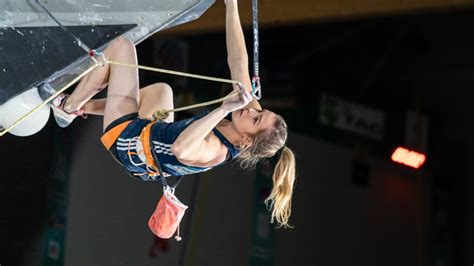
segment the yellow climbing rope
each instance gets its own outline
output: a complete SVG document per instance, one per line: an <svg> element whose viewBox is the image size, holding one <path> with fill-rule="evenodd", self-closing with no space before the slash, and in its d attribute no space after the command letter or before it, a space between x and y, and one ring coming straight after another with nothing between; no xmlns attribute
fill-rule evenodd
<svg viewBox="0 0 474 266"><path fill-rule="evenodd" d="M192 74L183 72L169 70L158 68L139 65L133 64L123 63L110 60L106 60L105 63L106 63L125 66L135 68L147 70L157 72L188 77L206 80L220 82L233 84L237 84L239 82L233 80L218 78L201 75Z"/></svg>
<svg viewBox="0 0 474 266"><path fill-rule="evenodd" d="M215 100L209 101L202 103L191 105L179 108L167 110L158 110L153 113L153 118L157 120L161 120L166 119L171 112L176 112L191 109L210 105L215 104L221 102L238 94L238 91L233 93L226 96Z"/></svg>
<svg viewBox="0 0 474 266"><path fill-rule="evenodd" d="M212 81L225 83L236 84L241 87L244 87L240 82L232 80L212 77L201 75L193 74L182 72L169 70L158 68L139 65L133 64L123 63L110 60L105 60L98 63L101 64L107 63L111 64L118 65L141 69L150 71L157 72L188 77ZM162 120L168 117L169 113L181 111L210 105L215 104L221 102L238 94L239 93L235 92L224 97L214 100L192 105L186 106L179 108L167 110L158 110L153 113L153 118L157 120Z"/></svg>

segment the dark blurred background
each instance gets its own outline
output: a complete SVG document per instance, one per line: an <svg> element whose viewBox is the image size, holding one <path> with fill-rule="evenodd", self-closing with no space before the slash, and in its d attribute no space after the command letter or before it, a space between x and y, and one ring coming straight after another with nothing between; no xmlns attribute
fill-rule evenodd
<svg viewBox="0 0 474 266"><path fill-rule="evenodd" d="M62 265L44 257L51 245L44 233L57 224L66 225L65 264L72 265L422 265L472 265L474 261L474 222L473 141L469 138L474 132L471 98L474 84L474 10L467 7L454 7L440 2L433 6L402 10L385 6L378 10L341 2L338 8L352 7L353 13L325 16L324 10L336 7L322 4L321 14L299 2L301 10L266 5L269 10L279 9L279 20L272 20L270 11L263 15L260 31L260 56L263 93L262 106L285 116L290 129L289 146L297 155L298 178L295 190L292 219L295 229L258 233L258 200L252 200L252 186L258 187L259 172L242 174L237 166L191 178L180 193L190 208L184 223L184 242L155 240L145 225L159 197L159 185L139 183L123 174L100 146L101 117L77 121L67 129L59 129L52 118L39 134L24 138L7 135L0 140L1 178L0 193L2 200L0 265ZM136 46L140 64L221 77L229 77L222 18L218 26L206 24L180 27L159 33ZM167 82L174 88L176 106L213 99L226 93L229 87L214 83L140 71L141 87L157 82ZM64 207L47 206L56 187L52 181L59 157L69 162L62 170L69 179ZM415 169L393 162L390 155L400 146L426 154L427 161L421 168ZM252 53L252 34L246 10L243 16L248 52ZM349 128L341 128L334 119L343 119L344 112L355 120ZM54 221L54 208L64 210L68 221ZM145 210L136 215L128 214L142 201L147 203ZM367 125L372 121L382 121L383 126L375 129ZM132 246L147 246L143 249L126 252ZM293 19L293 12L301 12L301 20ZM126 260L110 259L118 256L119 249ZM242 208L238 215L228 208ZM122 216L136 227L121 222ZM331 104L342 106L339 112ZM177 114L177 119L191 115ZM112 234L122 238L110 240ZM69 147L58 153L58 147ZM249 179L242 184L236 179Z"/></svg>

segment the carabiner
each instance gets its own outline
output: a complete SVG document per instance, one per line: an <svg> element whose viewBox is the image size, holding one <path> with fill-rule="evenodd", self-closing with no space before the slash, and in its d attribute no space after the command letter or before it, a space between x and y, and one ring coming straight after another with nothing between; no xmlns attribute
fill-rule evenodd
<svg viewBox="0 0 474 266"><path fill-rule="evenodd" d="M260 79L258 76L254 76L252 79L252 94L255 99L260 100L262 96L261 88Z"/></svg>
<svg viewBox="0 0 474 266"><path fill-rule="evenodd" d="M107 60L105 56L102 52L99 52L93 49L89 51L89 55L92 60L97 64L101 65L102 67L106 65L107 64ZM102 57L102 59L103 60L99 61L94 57L97 55L98 55Z"/></svg>

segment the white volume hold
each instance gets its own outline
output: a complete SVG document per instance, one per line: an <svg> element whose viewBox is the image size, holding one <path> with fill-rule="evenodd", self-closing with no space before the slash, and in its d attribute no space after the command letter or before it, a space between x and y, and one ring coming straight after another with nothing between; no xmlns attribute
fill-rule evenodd
<svg viewBox="0 0 474 266"><path fill-rule="evenodd" d="M36 87L33 88L7 101L7 102L0 106L0 128L8 128L20 118L35 108L43 102L39 95ZM8 132L12 134L23 137L33 135L42 129L46 124L50 115L50 106L44 105L29 116Z"/></svg>

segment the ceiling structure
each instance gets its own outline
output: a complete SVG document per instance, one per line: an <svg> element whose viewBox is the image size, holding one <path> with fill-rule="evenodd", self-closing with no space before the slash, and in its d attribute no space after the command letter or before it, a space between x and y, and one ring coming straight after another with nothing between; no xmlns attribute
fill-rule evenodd
<svg viewBox="0 0 474 266"><path fill-rule="evenodd" d="M356 18L362 18L412 13L417 13L433 11L457 10L469 8L474 8L474 0L335 0L295 0L291 1L283 0L259 0L259 24L262 26L271 26L304 24L323 21L348 20ZM189 23L167 30L166 33L173 34L198 34L204 32L220 31L224 29L225 7L223 0L220 0L199 19L198 23ZM250 26L252 22L251 17L251 10L252 0L239 0L239 11L241 15L241 21L244 26Z"/></svg>

